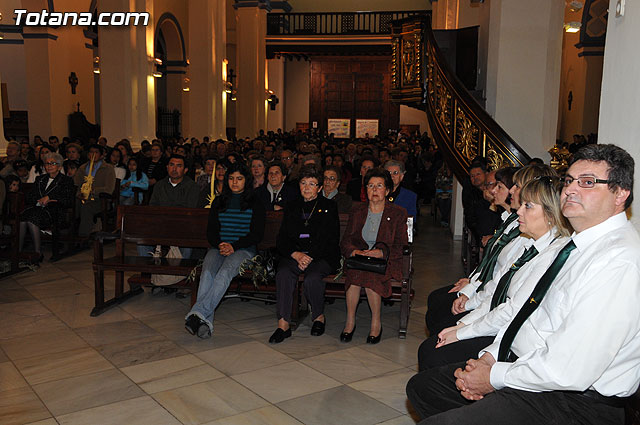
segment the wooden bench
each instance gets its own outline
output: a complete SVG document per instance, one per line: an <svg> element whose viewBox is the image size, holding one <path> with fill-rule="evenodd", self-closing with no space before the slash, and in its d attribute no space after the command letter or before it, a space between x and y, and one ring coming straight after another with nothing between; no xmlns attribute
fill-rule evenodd
<svg viewBox="0 0 640 425"><path fill-rule="evenodd" d="M126 245L168 245L198 248L209 248L206 233L209 210L165 207L131 206L118 206L117 233L102 232L96 235L94 246L94 260L93 265L95 285L95 306L90 315L97 316L112 306L120 303L133 296L143 292L142 285L150 282L150 273L186 276L199 264L199 259L172 259L135 256L125 255ZM400 337L406 336L406 332L411 301L413 294L411 287L411 250L406 246L404 258L404 270L402 282L392 282L393 294L387 301L401 301L400 326ZM275 282L268 282L256 287L249 276L238 276L232 281L225 298L234 297L274 302L276 290ZM277 236L282 218L282 212L267 212L264 237L257 249L263 250L275 247ZM325 277L327 283L326 296L330 298L344 298L344 279L334 281L335 275ZM109 300L104 300L104 271L114 271L116 275L115 286L115 297ZM104 259L103 243L113 239L116 243L116 256ZM293 313L292 317L294 324L298 321L301 285L294 295ZM144 274L129 279L130 290L124 291L124 272L136 272ZM198 278L195 281L186 285L191 289L191 303L196 303ZM340 217L342 234L346 227L348 215L344 214Z"/></svg>
<svg viewBox="0 0 640 425"><path fill-rule="evenodd" d="M6 204L5 213L2 217L2 226L10 226L10 233L5 234L0 230L0 243L4 248L0 249L0 259L9 260L10 266L9 270L1 275L0 277L5 277L21 271L19 264L20 260L19 241L20 213L24 207L24 194L20 192L15 193L10 192L6 194L5 202ZM5 184L1 180L0 184Z"/></svg>

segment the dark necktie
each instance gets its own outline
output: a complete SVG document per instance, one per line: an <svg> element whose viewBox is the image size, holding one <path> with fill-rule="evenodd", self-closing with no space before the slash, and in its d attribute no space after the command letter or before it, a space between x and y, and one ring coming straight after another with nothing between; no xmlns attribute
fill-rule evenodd
<svg viewBox="0 0 640 425"><path fill-rule="evenodd" d="M523 324L537 308L559 272L562 268L569 256L572 250L576 248L574 243L571 239L561 250L551 265L540 279L533 290L527 302L523 305L510 324L504 334L499 347L498 361L506 361L514 356L510 356L510 348L519 330Z"/></svg>
<svg viewBox="0 0 640 425"><path fill-rule="evenodd" d="M537 249L533 246L531 246L514 262L507 272L503 275L498 284L491 300L490 309L492 310L500 304L506 301L508 290L512 279L515 274L521 267L538 254Z"/></svg>
<svg viewBox="0 0 640 425"><path fill-rule="evenodd" d="M513 222L517 217L517 213L512 213L496 230L493 235L486 244L485 251L488 254L484 256L479 264L473 271L470 276L472 276L483 269L489 259L489 255L495 243L500 237L509 224Z"/></svg>
<svg viewBox="0 0 640 425"><path fill-rule="evenodd" d="M488 254L489 258L485 266L480 272L479 281L482 282L476 291L478 292L482 290L487 282L492 278L496 263L499 255L504 247L510 242L521 234L518 225L507 234L503 234L495 243L490 253Z"/></svg>

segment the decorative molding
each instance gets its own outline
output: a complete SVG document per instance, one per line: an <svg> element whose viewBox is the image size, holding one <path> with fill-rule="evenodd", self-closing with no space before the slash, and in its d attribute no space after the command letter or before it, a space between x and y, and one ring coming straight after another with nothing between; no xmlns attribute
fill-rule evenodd
<svg viewBox="0 0 640 425"><path fill-rule="evenodd" d="M172 21L175 25L177 29L179 36L181 44L182 52L182 61L186 63L186 52L185 41L181 27L176 17L172 13L166 12L160 16L157 22L155 30L154 39L154 53L155 51L155 45L160 29L161 24L166 20Z"/></svg>
<svg viewBox="0 0 640 425"><path fill-rule="evenodd" d="M291 12L293 10L292 6L287 2L289 1L271 1L271 5L272 9L277 9L282 10L287 13Z"/></svg>
<svg viewBox="0 0 640 425"><path fill-rule="evenodd" d="M58 36L53 34L47 33L23 33L22 35L23 39L46 39L57 40Z"/></svg>
<svg viewBox="0 0 640 425"><path fill-rule="evenodd" d="M578 53L578 57L595 56L604 56L604 50L600 51L596 50L592 51L583 51Z"/></svg>
<svg viewBox="0 0 640 425"><path fill-rule="evenodd" d="M0 39L0 44L4 44L19 45L24 44L24 40L22 39L2 39L1 41Z"/></svg>
<svg viewBox="0 0 640 425"><path fill-rule="evenodd" d="M20 26L8 24L3 24L1 25L0 26L0 32L7 33L22 33L23 31L23 26Z"/></svg>
<svg viewBox="0 0 640 425"><path fill-rule="evenodd" d="M235 9L249 7L256 7L260 9L265 9L270 13L272 9L271 0L236 0L233 6Z"/></svg>

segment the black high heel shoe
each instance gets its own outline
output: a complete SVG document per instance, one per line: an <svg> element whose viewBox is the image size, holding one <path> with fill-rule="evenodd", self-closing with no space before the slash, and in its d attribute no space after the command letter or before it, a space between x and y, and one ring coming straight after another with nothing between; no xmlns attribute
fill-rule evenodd
<svg viewBox="0 0 640 425"><path fill-rule="evenodd" d="M340 335L340 341L345 342L350 342L356 329L356 328L355 324L351 332L345 332L343 331Z"/></svg>
<svg viewBox="0 0 640 425"><path fill-rule="evenodd" d="M380 342L382 333L382 329L381 327L379 334L376 336L368 335L366 342L368 344L376 344Z"/></svg>

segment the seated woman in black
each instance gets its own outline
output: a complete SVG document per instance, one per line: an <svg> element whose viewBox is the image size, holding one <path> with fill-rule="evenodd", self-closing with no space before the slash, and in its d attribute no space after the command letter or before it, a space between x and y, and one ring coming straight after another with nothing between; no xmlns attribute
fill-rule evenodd
<svg viewBox="0 0 640 425"><path fill-rule="evenodd" d="M71 178L61 173L63 161L61 154L52 152L44 154L43 163L45 174L38 176L35 180L33 188L26 197L26 207L20 218L20 251L23 247L27 229L30 231L36 252L40 253L40 261L42 261L40 229L49 227L55 223L62 227L64 223L64 210L73 206L76 188Z"/></svg>
<svg viewBox="0 0 640 425"><path fill-rule="evenodd" d="M270 343L279 343L291 335L290 326L293 294L299 274L305 272L303 287L305 296L311 305L313 323L310 335L319 336L324 333L326 320L324 314L324 300L325 284L322 279L338 267L340 259L339 238L340 229L337 207L334 202L319 195L322 185L322 175L312 166L304 166L299 175L299 185L302 198L292 201L285 210L277 241L277 250L282 257L276 274L278 327L269 340Z"/></svg>

